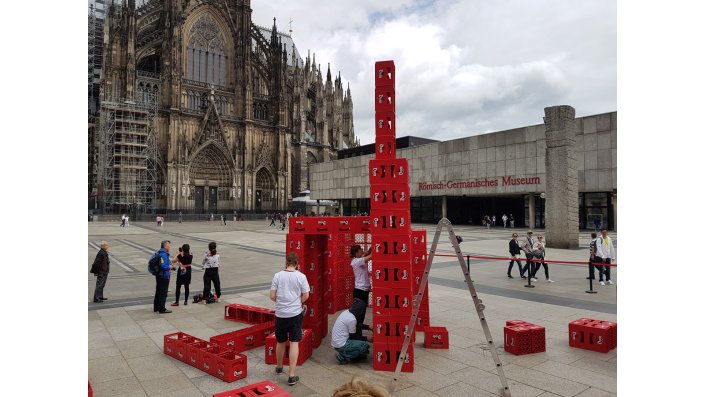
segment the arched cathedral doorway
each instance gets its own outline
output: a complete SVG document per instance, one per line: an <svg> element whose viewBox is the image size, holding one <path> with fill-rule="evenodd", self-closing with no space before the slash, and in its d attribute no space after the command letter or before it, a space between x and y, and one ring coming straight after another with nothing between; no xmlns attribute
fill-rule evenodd
<svg viewBox="0 0 705 397"><path fill-rule="evenodd" d="M256 212L271 210L276 209L274 208L275 196L275 187L274 179L266 168L262 168L256 173L255 196L255 208Z"/></svg>
<svg viewBox="0 0 705 397"><path fill-rule="evenodd" d="M233 175L232 168L227 162L223 153L215 144L210 144L204 148L196 155L189 168L189 180L194 192L194 209L195 213L217 213L219 209L219 201L228 199L228 192L230 192L232 187ZM221 204L220 209L225 209L225 206Z"/></svg>

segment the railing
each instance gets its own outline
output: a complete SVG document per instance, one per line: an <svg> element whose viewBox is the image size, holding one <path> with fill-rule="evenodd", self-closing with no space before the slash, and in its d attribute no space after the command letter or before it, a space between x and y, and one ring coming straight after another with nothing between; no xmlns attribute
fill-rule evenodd
<svg viewBox="0 0 705 397"><path fill-rule="evenodd" d="M157 73L145 71L137 70L137 77L151 79L160 80L160 75Z"/></svg>
<svg viewBox="0 0 705 397"><path fill-rule="evenodd" d="M227 92L228 92L232 91L227 88L227 87L210 83L208 83L192 80L186 79L182 79L183 84L190 85L198 87L205 88L209 90L211 89L211 87L216 90Z"/></svg>

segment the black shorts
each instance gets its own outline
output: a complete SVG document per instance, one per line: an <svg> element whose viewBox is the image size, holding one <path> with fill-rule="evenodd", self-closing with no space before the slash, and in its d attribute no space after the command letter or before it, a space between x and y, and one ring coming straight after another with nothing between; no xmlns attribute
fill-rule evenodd
<svg viewBox="0 0 705 397"><path fill-rule="evenodd" d="M302 323L304 312L302 311L299 315L288 318L283 318L275 317L275 336L278 343L283 343L287 341L294 342L299 342L302 338Z"/></svg>
<svg viewBox="0 0 705 397"><path fill-rule="evenodd" d="M353 298L357 298L362 300L365 304L367 306L369 301L369 297L370 291L365 291L357 288L353 288Z"/></svg>

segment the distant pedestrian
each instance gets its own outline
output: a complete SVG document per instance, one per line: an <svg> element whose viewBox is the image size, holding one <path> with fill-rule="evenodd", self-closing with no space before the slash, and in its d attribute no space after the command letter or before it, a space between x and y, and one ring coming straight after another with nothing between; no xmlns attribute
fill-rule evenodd
<svg viewBox="0 0 705 397"><path fill-rule="evenodd" d="M361 335L361 331L364 325L358 322L359 318L364 316L367 304L360 299L355 298L352 305L348 310L344 310L336 320L331 331L331 346L336 350L336 359L339 364L346 364L357 359L363 359L367 357L369 353L370 347L369 343L374 342L372 337L365 337ZM370 329L368 325L363 329Z"/></svg>
<svg viewBox="0 0 705 397"><path fill-rule="evenodd" d="M491 219L491 222L493 227L496 226L496 217L494 214Z"/></svg>
<svg viewBox="0 0 705 397"><path fill-rule="evenodd" d="M597 217L594 220L594 224L595 230L601 230L601 227L602 223L601 218Z"/></svg>
<svg viewBox="0 0 705 397"><path fill-rule="evenodd" d="M125 220L126 227L129 227L130 225L129 220L129 216L127 216L126 215Z"/></svg>
<svg viewBox="0 0 705 397"><path fill-rule="evenodd" d="M160 257L160 270L155 274L156 286L154 300L154 312L158 312L161 314L173 312L165 308L168 291L170 276L170 271L172 268L169 256L170 244L170 240L163 240L161 244L158 254Z"/></svg>
<svg viewBox="0 0 705 397"><path fill-rule="evenodd" d="M514 219L513 214L510 214L509 217L510 227L512 228L516 227L514 225Z"/></svg>
<svg viewBox="0 0 705 397"><path fill-rule="evenodd" d="M502 218L503 223L503 227L506 228L507 226L507 224L508 218L506 214L503 214L501 220Z"/></svg>
<svg viewBox="0 0 705 397"><path fill-rule="evenodd" d="M533 238L533 234L532 230L528 230L526 237L524 241L521 246L521 249L525 252L526 262L524 270L527 271L530 278L533 273L533 266L532 261L535 242Z"/></svg>
<svg viewBox="0 0 705 397"><path fill-rule="evenodd" d="M185 244L179 248L179 253L176 258L176 260L179 264L178 269L175 269L177 273L175 295L175 302L170 305L173 306L179 306L179 301L181 286L184 285L184 305L188 305L189 288L191 280L191 274L192 270L191 267L193 256L190 252L190 248L189 244Z"/></svg>
<svg viewBox="0 0 705 397"><path fill-rule="evenodd" d="M595 262L604 264L604 268L603 272L600 272L600 285L604 286L603 274L607 284L612 285L611 276L611 266L612 260L616 260L616 251L613 240L608 235L607 229L603 227L601 230L601 236L596 239L596 251Z"/></svg>
<svg viewBox="0 0 705 397"><path fill-rule="evenodd" d="M226 221L225 214L221 214L221 221L222 225L226 226Z"/></svg>
<svg viewBox="0 0 705 397"><path fill-rule="evenodd" d="M179 211L179 223L182 223L182 213L183 212Z"/></svg>
<svg viewBox="0 0 705 397"><path fill-rule="evenodd" d="M286 258L286 268L274 275L270 289L270 299L275 302L275 335L277 343L276 348L276 363L275 374L283 374L283 359L285 351L285 343L289 340L289 370L288 385L294 385L299 382L299 377L295 375L295 371L299 353L299 342L302 338L302 325L304 313L301 305L309 299L310 287L305 275L296 270L298 263L298 256L291 251Z"/></svg>
<svg viewBox="0 0 705 397"><path fill-rule="evenodd" d="M220 256L217 252L215 242L210 242L208 246L208 252L206 253L202 263L204 270L203 283L204 281L203 298L202 304L205 304L207 299L211 294L211 283L215 286L215 294L214 296L217 303L221 296L221 292L219 274Z"/></svg>
<svg viewBox="0 0 705 397"><path fill-rule="evenodd" d="M125 227L126 221L126 216L124 213L121 218L121 227Z"/></svg>
<svg viewBox="0 0 705 397"><path fill-rule="evenodd" d="M603 266L599 265L595 265L596 249L597 233L593 232L592 231L591 236L592 239L589 246L590 250L590 254L588 264L589 262L589 275L587 279L595 280L595 268L597 268L600 276L600 282L603 278Z"/></svg>
<svg viewBox="0 0 705 397"><path fill-rule="evenodd" d="M94 292L93 302L99 303L108 299L103 296L103 291L106 284L109 271L109 267L110 261L108 251L109 245L106 241L102 241L100 245L100 249L97 253L89 273L94 274L96 278L96 284Z"/></svg>
<svg viewBox="0 0 705 397"><path fill-rule="evenodd" d="M545 258L545 243L542 236L538 234L537 240L532 253L532 260L534 261L535 265L533 269L533 273L531 275L533 281L537 281L535 277L537 273L541 266L543 266L545 272L546 282L553 283L554 281L549 278L549 272L548 265L544 262Z"/></svg>
<svg viewBox="0 0 705 397"><path fill-rule="evenodd" d="M507 277L512 279L511 271L515 261L519 269L520 276L523 280L527 276L524 276L525 269L522 265L520 259L519 261L518 257L521 252L521 249L518 243L518 234L512 233L512 238L509 242L509 253L513 259L509 261L509 266L507 272Z"/></svg>
<svg viewBox="0 0 705 397"><path fill-rule="evenodd" d="M275 218L274 213L271 217L271 221L269 225L269 227L273 226L276 227Z"/></svg>

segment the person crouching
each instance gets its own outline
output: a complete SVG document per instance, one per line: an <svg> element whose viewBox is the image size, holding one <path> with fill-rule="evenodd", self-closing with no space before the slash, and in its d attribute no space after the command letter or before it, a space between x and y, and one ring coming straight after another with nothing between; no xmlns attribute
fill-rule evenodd
<svg viewBox="0 0 705 397"><path fill-rule="evenodd" d="M369 343L373 343L373 338L361 336L357 329L369 329L369 327L363 324L357 325L357 318L361 318L361 312L364 312L366 305L361 299L355 298L352 305L349 309L342 312L337 319L331 331L331 345L336 351L336 358L339 364L346 364L353 360L360 358L365 359L369 353Z"/></svg>

